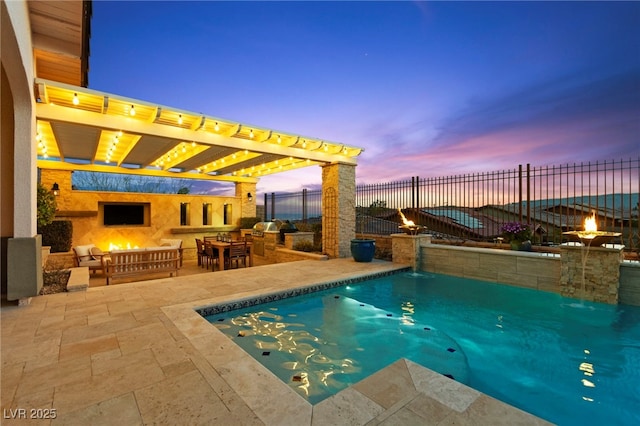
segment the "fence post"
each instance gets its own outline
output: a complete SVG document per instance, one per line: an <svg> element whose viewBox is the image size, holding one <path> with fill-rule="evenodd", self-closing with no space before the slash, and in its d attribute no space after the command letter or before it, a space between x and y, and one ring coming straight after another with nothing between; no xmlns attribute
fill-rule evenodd
<svg viewBox="0 0 640 426"><path fill-rule="evenodd" d="M526 198L527 206L527 223L531 224L531 207L530 186L530 165L531 164L527 163L526 184L527 194Z"/></svg>
<svg viewBox="0 0 640 426"><path fill-rule="evenodd" d="M419 176L416 176L416 207L419 209L421 207L420 200L420 180Z"/></svg>
<svg viewBox="0 0 640 426"><path fill-rule="evenodd" d="M412 211L415 211L416 207L416 192L415 181L415 177L411 177L411 191L412 203L411 207Z"/></svg>
<svg viewBox="0 0 640 426"><path fill-rule="evenodd" d="M303 223L307 223L307 213L308 215L307 208L307 190L305 187L302 191L302 219Z"/></svg>
<svg viewBox="0 0 640 426"><path fill-rule="evenodd" d="M271 220L275 219L275 194L276 193L272 192L271 197Z"/></svg>
<svg viewBox="0 0 640 426"><path fill-rule="evenodd" d="M519 215L519 222L522 222L523 220L522 204L523 198L523 191L522 187L523 179L523 168L521 164L518 167L518 173L519 185L518 183L519 189L518 209Z"/></svg>
<svg viewBox="0 0 640 426"><path fill-rule="evenodd" d="M267 193L264 193L264 202L263 217L263 221L267 221L268 197Z"/></svg>

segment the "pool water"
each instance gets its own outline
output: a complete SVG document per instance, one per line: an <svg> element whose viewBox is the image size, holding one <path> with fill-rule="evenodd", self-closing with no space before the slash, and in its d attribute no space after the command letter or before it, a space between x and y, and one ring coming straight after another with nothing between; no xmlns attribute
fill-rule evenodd
<svg viewBox="0 0 640 426"><path fill-rule="evenodd" d="M236 343L313 404L330 396L404 357L512 405L557 424L590 424L625 425L640 424L640 307L583 302L549 293L436 274L401 273L319 292L206 317Z"/></svg>

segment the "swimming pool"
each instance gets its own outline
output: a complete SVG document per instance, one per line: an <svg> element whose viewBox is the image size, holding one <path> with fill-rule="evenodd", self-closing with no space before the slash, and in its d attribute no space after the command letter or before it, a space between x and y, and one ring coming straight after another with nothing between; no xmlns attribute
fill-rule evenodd
<svg viewBox="0 0 640 426"><path fill-rule="evenodd" d="M402 273L320 292L206 317L236 343L313 404L357 382L400 358L405 357L517 407L558 424L638 424L640 420L640 308L623 305L616 306L576 301L553 294L442 275Z"/></svg>

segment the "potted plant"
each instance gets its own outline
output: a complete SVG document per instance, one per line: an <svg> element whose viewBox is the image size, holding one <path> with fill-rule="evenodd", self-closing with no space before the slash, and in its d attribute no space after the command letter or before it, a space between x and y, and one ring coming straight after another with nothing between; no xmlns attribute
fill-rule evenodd
<svg viewBox="0 0 640 426"><path fill-rule="evenodd" d="M532 234L530 226L519 222L508 222L503 224L501 229L503 237L511 244L512 250L522 250L531 251L531 241L530 241Z"/></svg>
<svg viewBox="0 0 640 426"><path fill-rule="evenodd" d="M357 262L371 262L375 254L375 240L366 238L353 238L350 247L353 259ZM356 216L356 223L359 230L359 234L363 234L365 215Z"/></svg>

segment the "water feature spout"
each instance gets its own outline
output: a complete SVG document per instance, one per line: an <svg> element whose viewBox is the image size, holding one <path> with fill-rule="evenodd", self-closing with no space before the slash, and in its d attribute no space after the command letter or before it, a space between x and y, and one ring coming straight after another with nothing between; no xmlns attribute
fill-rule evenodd
<svg viewBox="0 0 640 426"><path fill-rule="evenodd" d="M589 251L592 245L599 246L621 235L621 233L614 232L598 231L595 213L592 213L592 215L584 220L584 231L572 231L564 232L563 235L576 238L581 242L581 288L582 292L581 296L581 300L584 300L586 295L585 280L585 272Z"/></svg>

